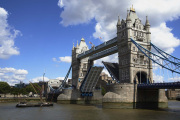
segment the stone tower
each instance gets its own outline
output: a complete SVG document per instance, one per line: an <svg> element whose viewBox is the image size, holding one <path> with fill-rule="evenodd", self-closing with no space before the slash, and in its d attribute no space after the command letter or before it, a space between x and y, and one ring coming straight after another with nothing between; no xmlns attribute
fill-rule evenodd
<svg viewBox="0 0 180 120"><path fill-rule="evenodd" d="M118 16L117 29L118 46L119 64L119 79L121 83L134 83L134 79L137 83L152 83L153 79L152 70L152 62L142 53L138 49L131 41L131 38L141 45L142 46L150 51L151 51L150 43L151 41L151 37L150 26L147 16L146 18L146 22L144 26L141 22L141 21L136 14L136 12L134 8L130 8L130 11L127 11L127 15L126 20L123 20L122 18L121 22L119 17Z"/></svg>
<svg viewBox="0 0 180 120"><path fill-rule="evenodd" d="M72 75L72 85L73 87L78 89L80 85L81 82L85 76L87 71L88 61L88 57L80 60L76 58L78 57L77 56L85 51L89 50L89 49L86 43L85 42L84 38L82 38L80 42L80 44L78 44L78 41L76 47L73 45L72 52L72 72L73 70Z"/></svg>

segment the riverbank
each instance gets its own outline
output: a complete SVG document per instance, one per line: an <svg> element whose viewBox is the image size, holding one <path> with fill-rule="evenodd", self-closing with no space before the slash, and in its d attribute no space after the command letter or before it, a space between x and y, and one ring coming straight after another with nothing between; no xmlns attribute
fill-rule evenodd
<svg viewBox="0 0 180 120"><path fill-rule="evenodd" d="M0 103L4 103L15 102L25 101L26 102L40 102L40 98L38 97L15 97L11 98L0 98ZM44 101L46 101L46 98L44 97L41 99Z"/></svg>

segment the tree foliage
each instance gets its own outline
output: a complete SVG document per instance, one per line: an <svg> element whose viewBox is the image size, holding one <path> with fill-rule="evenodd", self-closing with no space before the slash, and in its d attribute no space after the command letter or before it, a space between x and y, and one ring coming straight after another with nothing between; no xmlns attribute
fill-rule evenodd
<svg viewBox="0 0 180 120"><path fill-rule="evenodd" d="M102 91L101 92L103 96L106 94L106 91L104 87L102 87Z"/></svg>
<svg viewBox="0 0 180 120"><path fill-rule="evenodd" d="M10 87L8 83L6 82L4 82L0 81L0 93L5 94L6 94L10 92Z"/></svg>
<svg viewBox="0 0 180 120"><path fill-rule="evenodd" d="M32 82L33 86L30 84L24 88L20 88L14 87L11 88L7 82L4 82L0 81L0 92L1 94L5 94L10 93L15 96L16 95L21 95L19 94L26 95L31 92L34 94L36 94L36 90L39 95L39 92L40 94L41 88L38 84L39 83L33 83ZM35 88L35 90L33 89ZM34 88L33 87L34 85Z"/></svg>
<svg viewBox="0 0 180 120"><path fill-rule="evenodd" d="M37 83L32 83L33 84L33 86L30 84L28 86L26 86L26 88L25 88L27 92L29 93L29 92L33 92L34 94L36 94L36 92L39 94L40 93L41 87ZM34 88L33 87L34 86ZM35 88L35 90L34 89ZM36 90L36 91L35 91Z"/></svg>

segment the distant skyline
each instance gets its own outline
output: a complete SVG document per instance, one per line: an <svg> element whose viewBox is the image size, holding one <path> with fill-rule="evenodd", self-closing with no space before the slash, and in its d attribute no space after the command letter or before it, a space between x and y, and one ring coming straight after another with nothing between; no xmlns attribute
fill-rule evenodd
<svg viewBox="0 0 180 120"><path fill-rule="evenodd" d="M11 86L22 81L26 83L30 81L35 82L41 81L44 71L45 73L45 80L58 78L63 80L71 64L71 51L74 42L75 46L81 39L83 37L90 49L91 45L88 42L92 42L95 46L116 36L116 27L118 15L120 15L120 19L126 19L127 11L133 5L139 18L141 19L144 25L146 16L148 16L151 26L152 42L162 49L180 59L180 36L179 32L180 28L180 1L173 0L169 1L159 0L160 1L153 0L149 1L139 0L121 0L121 2L118 0L85 0L41 0L0 0L0 81L7 81ZM95 65L102 65L101 60L105 61L118 62L117 58L118 54L115 54L95 61ZM159 70L154 70L154 79L160 82L164 79ZM175 80L180 80L180 77L177 76ZM107 73L107 69L103 71ZM172 75L168 80L172 79Z"/></svg>

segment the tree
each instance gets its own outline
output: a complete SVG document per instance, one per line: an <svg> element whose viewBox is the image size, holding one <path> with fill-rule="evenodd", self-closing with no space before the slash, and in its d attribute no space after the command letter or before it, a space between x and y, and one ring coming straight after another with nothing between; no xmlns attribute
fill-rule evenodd
<svg viewBox="0 0 180 120"><path fill-rule="evenodd" d="M27 88L21 88L20 90L20 94L25 95L29 94L28 93L26 89Z"/></svg>
<svg viewBox="0 0 180 120"><path fill-rule="evenodd" d="M103 96L106 94L106 89L105 91L104 87L102 87L102 91L101 92Z"/></svg>
<svg viewBox="0 0 180 120"><path fill-rule="evenodd" d="M10 92L10 87L8 83L6 82L4 82L0 81L0 93L4 94L6 97L6 94Z"/></svg>
<svg viewBox="0 0 180 120"><path fill-rule="evenodd" d="M16 94L18 96L20 94L20 90L21 89L17 88L13 87L15 88L11 88L10 93L14 95L14 98Z"/></svg>
<svg viewBox="0 0 180 120"><path fill-rule="evenodd" d="M26 89L26 92L30 93L30 92L33 92L34 94L36 94L36 91L37 91L37 93L40 93L39 89L41 89L41 87L37 83L32 83L34 87L34 88L32 86L30 83L28 86L27 85L25 89ZM35 88L35 90L34 89ZM37 90L35 91L35 90Z"/></svg>

